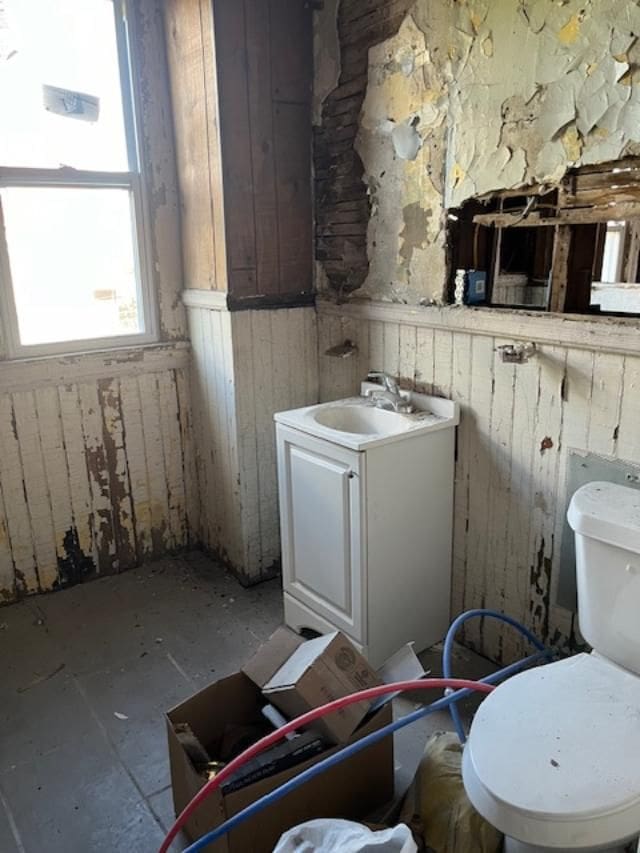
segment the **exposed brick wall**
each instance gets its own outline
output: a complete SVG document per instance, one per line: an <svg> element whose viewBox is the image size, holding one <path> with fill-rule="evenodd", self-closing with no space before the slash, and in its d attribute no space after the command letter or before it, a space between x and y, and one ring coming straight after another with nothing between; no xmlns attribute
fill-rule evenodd
<svg viewBox="0 0 640 853"><path fill-rule="evenodd" d="M316 258L322 263L330 284L340 295L359 288L366 278L369 266L367 254L367 228L370 212L370 203L363 179L363 165L355 149L359 115L366 91L369 48L387 39L397 31L415 0L341 0L338 13L338 26L341 54L341 70L338 87L327 97L323 106L321 126L315 130L314 149L316 204Z"/></svg>

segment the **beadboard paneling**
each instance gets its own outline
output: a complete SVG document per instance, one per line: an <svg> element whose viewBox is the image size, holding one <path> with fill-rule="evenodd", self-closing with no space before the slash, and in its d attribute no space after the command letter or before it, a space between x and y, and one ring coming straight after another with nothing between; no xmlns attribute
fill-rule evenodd
<svg viewBox="0 0 640 853"><path fill-rule="evenodd" d="M229 312L221 305L188 303L193 347L194 440L196 449L201 512L200 537L205 546L224 560L244 584L253 583L271 575L279 566L280 552L275 443L274 412L314 403L318 400L317 337L314 308Z"/></svg>
<svg viewBox="0 0 640 853"><path fill-rule="evenodd" d="M47 591L97 576L118 572L165 553L187 547L190 541L190 514L194 506L194 475L189 430L190 404L186 366L151 373L137 370L135 365L127 371L99 377L77 375L77 381L52 384L45 369L43 384L0 394L0 600L10 601L24 594Z"/></svg>
<svg viewBox="0 0 640 853"><path fill-rule="evenodd" d="M326 311L318 305L321 397L326 400L353 394L369 369L381 369L400 377L404 386L453 397L463 408L457 443L452 597L454 614L473 607L493 607L520 619L545 640L568 649L580 645L574 614L554 605L566 500L566 466L569 447L640 463L640 355L589 351L586 339L577 347L543 343L534 359L523 365L503 364L495 347L513 340L455 327L447 331L445 312L439 312L433 325L414 317L407 323L391 309L386 323L384 311L349 306L342 317L335 305ZM512 631L488 622L469 623L464 638L474 648L495 660L510 661L521 655L522 643ZM321 354L348 336L359 346L358 356L343 362ZM535 340L534 325L528 331Z"/></svg>

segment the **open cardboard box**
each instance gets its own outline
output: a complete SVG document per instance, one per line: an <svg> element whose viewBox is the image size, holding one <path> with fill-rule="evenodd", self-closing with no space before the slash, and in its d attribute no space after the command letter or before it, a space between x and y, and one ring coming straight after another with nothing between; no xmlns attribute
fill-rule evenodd
<svg viewBox="0 0 640 853"><path fill-rule="evenodd" d="M270 853L283 832L301 822L320 817L336 817L360 821L393 797L394 784L393 740L387 737L311 780L281 800L242 824L210 848L215 853ZM250 725L265 721L260 710L267 702L258 684L266 684L281 666L305 640L287 629L279 629L242 671L213 683L168 712L166 717L174 804L177 815L205 783L204 777L197 772L176 733L176 726L187 723L209 754L215 757L227 725ZM295 767L226 794L218 790L198 808L186 826L187 833L192 840L200 837L284 782L341 748L335 745ZM391 704L385 704L370 712L347 740L350 744L390 723L392 719Z"/></svg>
<svg viewBox="0 0 640 853"><path fill-rule="evenodd" d="M261 688L266 700L276 706L288 719L292 719L312 709L360 690L382 684L380 677L345 635L337 631L306 641L286 628L279 628L242 670ZM346 743L371 707L371 702L366 701L347 706L319 720L314 727L332 743Z"/></svg>

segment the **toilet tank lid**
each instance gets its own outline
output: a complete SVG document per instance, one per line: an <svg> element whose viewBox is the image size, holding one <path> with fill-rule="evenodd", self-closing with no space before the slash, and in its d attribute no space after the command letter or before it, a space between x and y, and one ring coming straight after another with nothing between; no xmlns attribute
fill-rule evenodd
<svg viewBox="0 0 640 853"><path fill-rule="evenodd" d="M616 484L604 482L592 482L578 489L572 497L567 516L569 524L576 533L640 554L640 491Z"/></svg>

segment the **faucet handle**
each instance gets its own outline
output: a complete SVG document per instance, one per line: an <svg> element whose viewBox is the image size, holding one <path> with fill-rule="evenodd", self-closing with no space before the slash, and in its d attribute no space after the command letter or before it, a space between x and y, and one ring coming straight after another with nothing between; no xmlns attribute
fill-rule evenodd
<svg viewBox="0 0 640 853"><path fill-rule="evenodd" d="M383 386L386 390L393 394L399 394L399 387L396 380L384 371L370 371L368 374L368 379L380 379Z"/></svg>

